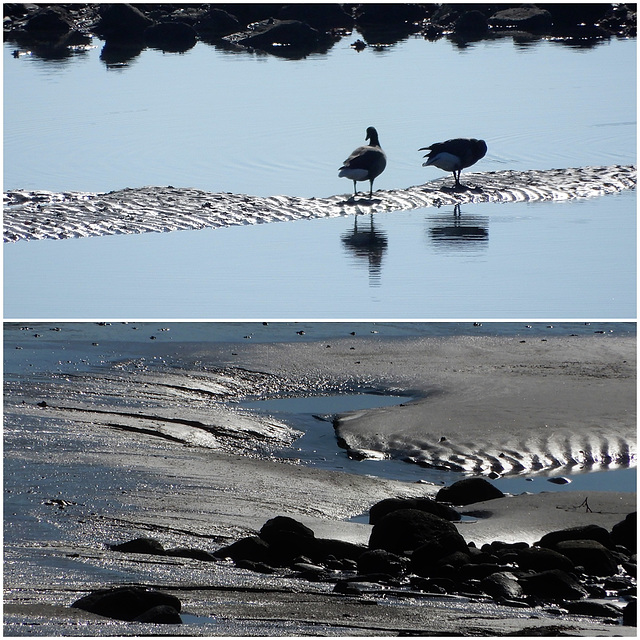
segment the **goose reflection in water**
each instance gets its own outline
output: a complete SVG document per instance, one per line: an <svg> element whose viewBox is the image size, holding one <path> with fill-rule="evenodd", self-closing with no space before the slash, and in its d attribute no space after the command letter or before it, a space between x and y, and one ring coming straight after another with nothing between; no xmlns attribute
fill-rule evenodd
<svg viewBox="0 0 640 640"><path fill-rule="evenodd" d="M364 229L359 228L358 223L358 214L355 215L354 226L352 230L343 234L341 237L342 242L350 253L359 259L366 259L368 263L369 277L370 285L379 287L381 274L382 259L388 244L386 233L376 230L374 226L373 213L371 213L369 223Z"/></svg>
<svg viewBox="0 0 640 640"><path fill-rule="evenodd" d="M435 219L429 219L434 225L428 230L431 241L436 247L461 249L473 247L478 248L486 248L489 237L487 217L476 216L466 217L463 223L460 204L455 204L453 214L453 220L447 216L440 216Z"/></svg>

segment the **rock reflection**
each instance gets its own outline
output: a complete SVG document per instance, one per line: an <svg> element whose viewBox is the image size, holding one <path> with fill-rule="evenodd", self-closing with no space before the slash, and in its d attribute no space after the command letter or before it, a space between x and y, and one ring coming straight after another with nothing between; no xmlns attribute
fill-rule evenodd
<svg viewBox="0 0 640 640"><path fill-rule="evenodd" d="M488 224L490 220L486 216L466 216L462 219L461 208L458 203L453 209L453 219L448 215L440 215L435 218L428 218L429 222L432 226L428 230L429 238L435 248L445 249L464 250L471 247L486 249L489 238Z"/></svg>
<svg viewBox="0 0 640 640"><path fill-rule="evenodd" d="M354 226L352 230L342 235L341 239L346 248L350 252L358 259L364 259L368 262L369 280L371 286L380 286L382 259L388 244L386 233L376 230L374 224L373 213L369 213L369 225L365 225L364 230L358 227L358 214L355 214L354 221Z"/></svg>

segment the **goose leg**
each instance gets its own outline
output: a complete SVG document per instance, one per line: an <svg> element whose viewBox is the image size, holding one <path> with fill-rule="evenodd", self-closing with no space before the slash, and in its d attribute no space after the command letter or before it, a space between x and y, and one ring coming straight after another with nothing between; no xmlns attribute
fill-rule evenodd
<svg viewBox="0 0 640 640"><path fill-rule="evenodd" d="M353 183L354 185L354 198L357 194L357 190L356 187L357 183L354 179Z"/></svg>

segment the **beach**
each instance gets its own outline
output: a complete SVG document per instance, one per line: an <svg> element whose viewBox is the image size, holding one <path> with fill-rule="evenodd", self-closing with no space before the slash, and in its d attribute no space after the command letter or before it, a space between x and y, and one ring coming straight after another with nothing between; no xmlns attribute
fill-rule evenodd
<svg viewBox="0 0 640 640"><path fill-rule="evenodd" d="M223 562L117 553L108 547L141 536L153 537L168 547L194 547L211 552L258 531L267 520L288 515L311 528L317 536L366 545L372 529L361 516L374 504L389 497L433 497L441 486L313 468L277 455L300 435L284 421L237 408L239 399L352 393L357 390L402 393L415 399L403 405L336 416L334 427L349 449L389 454L412 443L424 461L464 460L471 441L482 464L471 467L476 474L503 451L509 452L502 473L522 473L515 460L530 474L578 470L635 466L635 336L595 335L540 338L469 336L383 339L374 335L301 342L171 343L158 340L141 348L123 342L123 358L88 367L81 364L95 346L87 341L85 353L76 345L62 356L57 372L16 373L5 380L5 635L114 635L147 632L150 627L124 623L68 607L90 590L116 584L141 584L181 595L185 624L170 631L182 635L397 635L401 633L489 635L521 634L534 626L584 635L635 635L635 628L543 608L515 609L487 601L395 591L357 597L335 594L331 583L304 581L284 573L265 575ZM460 512L474 514L456 525L467 542L480 545L497 540L532 543L550 531L591 524L610 529L635 509L635 492L555 492L551 483L547 492L501 498L465 506ZM4 348L33 350L34 332L12 332ZM437 451L423 439L425 410L439 439ZM57 357L55 344L42 342L50 357ZM455 429L445 423L446 414L455 415ZM591 510L580 506L587 496ZM451 471L451 482L462 476ZM540 434L543 422L551 428Z"/></svg>

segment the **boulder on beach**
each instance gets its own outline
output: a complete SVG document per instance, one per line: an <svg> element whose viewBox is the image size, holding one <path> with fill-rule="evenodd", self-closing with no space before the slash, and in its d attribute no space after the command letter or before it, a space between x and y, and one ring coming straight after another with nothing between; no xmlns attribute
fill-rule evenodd
<svg viewBox="0 0 640 640"><path fill-rule="evenodd" d="M268 564L272 557L271 550L267 542L257 536L249 536L236 541L215 551L213 554L216 558L230 558L236 562L243 561L259 562Z"/></svg>
<svg viewBox="0 0 640 640"><path fill-rule="evenodd" d="M611 534L611 540L613 544L622 546L629 550L632 553L636 553L637 549L637 512L634 512L627 515L625 519L612 527Z"/></svg>
<svg viewBox="0 0 640 640"><path fill-rule="evenodd" d="M446 555L457 550L465 550L467 546L463 538L452 523L435 515L414 509L404 509L389 513L373 526L369 541L369 548L374 549L381 549L401 555L405 555L425 545L430 545L434 555Z"/></svg>
<svg viewBox="0 0 640 640"><path fill-rule="evenodd" d="M588 596L588 591L581 585L579 581L570 574L562 570L554 569L521 576L519 582L526 594L535 596L547 602L552 601L577 600Z"/></svg>
<svg viewBox="0 0 640 640"><path fill-rule="evenodd" d="M565 540L557 543L555 547L557 551L571 560L574 564L582 567L587 574L599 576L611 576L616 574L618 570L618 563L610 551L600 543L594 540Z"/></svg>
<svg viewBox="0 0 640 640"><path fill-rule="evenodd" d="M316 545L315 534L309 527L288 516L276 516L265 523L260 530L259 537L269 545L272 553L284 561L290 560L298 556L314 556Z"/></svg>
<svg viewBox="0 0 640 640"><path fill-rule="evenodd" d="M359 558L357 566L359 574L387 574L393 576L401 574L404 568L403 557L381 549L366 550Z"/></svg>
<svg viewBox="0 0 640 640"><path fill-rule="evenodd" d="M402 509L414 509L435 515L450 521L457 521L461 519L461 515L454 509L447 505L439 503L431 497L409 497L407 498L397 497L382 500L370 507L369 514L369 523L373 525L390 512Z"/></svg>
<svg viewBox="0 0 640 640"><path fill-rule="evenodd" d="M497 600L514 600L524 597L524 591L514 575L506 571L499 571L490 574L481 580L481 587L483 591L492 597Z"/></svg>
<svg viewBox="0 0 640 640"><path fill-rule="evenodd" d="M439 490L435 498L437 502L444 502L455 505L467 505L475 503L504 497L504 493L484 478L478 477L473 478L465 478Z"/></svg>
<svg viewBox="0 0 640 640"><path fill-rule="evenodd" d="M521 569L542 571L553 569L560 569L566 571L572 571L574 568L574 563L566 556L556 550L539 547L529 547L529 548L518 551L516 556L518 565Z"/></svg>
<svg viewBox="0 0 640 640"><path fill-rule="evenodd" d="M536 543L536 546L555 549L559 542L570 540L594 540L600 543L606 547L612 547L611 537L609 533L605 528L598 525L591 524L576 527L572 527L547 533Z"/></svg>
<svg viewBox="0 0 640 640"><path fill-rule="evenodd" d="M77 608L110 618L128 621L138 620L147 622L168 623L181 623L179 613L181 609L181 602L177 597L157 590L134 586L125 586L94 591L74 602L70 607Z"/></svg>

